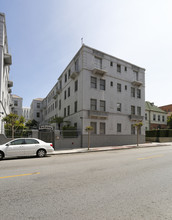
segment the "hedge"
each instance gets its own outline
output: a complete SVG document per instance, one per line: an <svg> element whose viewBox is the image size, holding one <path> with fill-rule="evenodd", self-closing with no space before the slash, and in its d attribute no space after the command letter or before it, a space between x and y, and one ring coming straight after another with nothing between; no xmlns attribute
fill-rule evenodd
<svg viewBox="0 0 172 220"><path fill-rule="evenodd" d="M161 129L157 130L154 130L146 131L146 137L172 137L172 129L164 129L160 130Z"/></svg>

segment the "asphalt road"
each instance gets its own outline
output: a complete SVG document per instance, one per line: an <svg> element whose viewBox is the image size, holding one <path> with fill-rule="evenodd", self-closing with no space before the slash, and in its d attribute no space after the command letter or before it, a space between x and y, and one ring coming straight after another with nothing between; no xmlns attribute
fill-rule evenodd
<svg viewBox="0 0 172 220"><path fill-rule="evenodd" d="M144 148L114 151L88 153L67 155L59 155L43 158L29 158L11 159L0 161L0 220L7 220L44 219L51 220L112 220L161 220L172 219L172 147L168 146L162 147Z"/></svg>

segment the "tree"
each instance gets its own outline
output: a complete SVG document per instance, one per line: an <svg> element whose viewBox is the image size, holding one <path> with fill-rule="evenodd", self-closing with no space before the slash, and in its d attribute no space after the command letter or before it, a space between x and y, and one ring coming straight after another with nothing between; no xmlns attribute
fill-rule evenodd
<svg viewBox="0 0 172 220"><path fill-rule="evenodd" d="M28 120L28 122L26 122L26 127L28 127L30 129L35 129L36 128L37 130L38 126L38 122L37 121L33 119L34 120Z"/></svg>
<svg viewBox="0 0 172 220"><path fill-rule="evenodd" d="M133 125L133 126L137 128L137 146L139 146L139 133L140 129L143 125L143 123L141 122L139 122Z"/></svg>
<svg viewBox="0 0 172 220"><path fill-rule="evenodd" d="M172 130L172 113L171 115L167 117L167 124L170 130L171 128Z"/></svg>
<svg viewBox="0 0 172 220"><path fill-rule="evenodd" d="M64 117L57 117L53 118L50 122L51 123L57 123L58 125L59 131L61 129L61 125L64 121Z"/></svg>
<svg viewBox="0 0 172 220"><path fill-rule="evenodd" d="M5 125L6 130L7 128L11 130L12 134L12 138L14 138L14 135L16 131L20 128L22 131L25 127L24 122L25 122L25 118L22 116L19 117L17 114L11 113L7 115L5 115L7 116L3 118L3 120L6 124Z"/></svg>
<svg viewBox="0 0 172 220"><path fill-rule="evenodd" d="M90 133L93 129L93 127L89 126L88 125L85 129L88 133L88 151L90 147Z"/></svg>

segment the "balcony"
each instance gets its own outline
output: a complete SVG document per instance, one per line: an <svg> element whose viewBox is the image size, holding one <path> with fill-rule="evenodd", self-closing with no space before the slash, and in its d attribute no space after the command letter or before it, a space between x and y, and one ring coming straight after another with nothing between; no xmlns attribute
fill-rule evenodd
<svg viewBox="0 0 172 220"><path fill-rule="evenodd" d="M144 116L143 118L143 116L131 114L130 116L129 116L132 121L143 121Z"/></svg>
<svg viewBox="0 0 172 220"><path fill-rule="evenodd" d="M94 119L107 119L108 117L108 112L99 111L93 110L89 110L88 113L88 117Z"/></svg>
<svg viewBox="0 0 172 220"><path fill-rule="evenodd" d="M11 95L12 91L9 87L8 89L8 93L10 93Z"/></svg>
<svg viewBox="0 0 172 220"><path fill-rule="evenodd" d="M141 86L143 83L139 81L134 81L133 80L132 85L137 86Z"/></svg>
<svg viewBox="0 0 172 220"><path fill-rule="evenodd" d="M13 81L8 81L8 87L13 87Z"/></svg>
<svg viewBox="0 0 172 220"><path fill-rule="evenodd" d="M72 74L70 75L70 79L71 78L74 80L79 74L79 72L77 71L76 71L72 72Z"/></svg>
<svg viewBox="0 0 172 220"><path fill-rule="evenodd" d="M62 92L62 89L56 89L56 93L59 94Z"/></svg>
<svg viewBox="0 0 172 220"><path fill-rule="evenodd" d="M10 54L6 53L5 55L4 53L4 65L11 65L12 63L12 56Z"/></svg>
<svg viewBox="0 0 172 220"><path fill-rule="evenodd" d="M105 70L97 68L95 68L92 70L93 74L98 74L96 75L104 76L107 72Z"/></svg>

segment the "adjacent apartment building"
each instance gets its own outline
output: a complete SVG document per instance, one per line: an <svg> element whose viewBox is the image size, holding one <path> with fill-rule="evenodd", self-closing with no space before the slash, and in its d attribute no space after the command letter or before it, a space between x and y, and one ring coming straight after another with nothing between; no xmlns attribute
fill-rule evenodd
<svg viewBox="0 0 172 220"><path fill-rule="evenodd" d="M77 129L81 131L82 139L82 146L86 146L86 133L85 129L88 125L93 127L92 136L94 142L94 146L100 146L136 143L136 129L134 126L135 122L142 121L144 125L145 107L145 69L100 51L84 45L80 49L65 69L58 79L58 81L46 97L42 102L42 124L46 124L54 117L64 117L64 121L69 121L71 125L77 127ZM144 143L145 137L145 127L143 126L140 132L140 141Z"/></svg>
<svg viewBox="0 0 172 220"><path fill-rule="evenodd" d="M35 120L40 124L42 121L42 103L43 99L41 98L35 98L37 99L33 99L31 104L30 111L30 118L31 120Z"/></svg>
<svg viewBox="0 0 172 220"><path fill-rule="evenodd" d="M167 128L167 113L160 108L154 105L155 104L147 101L145 103L145 129L148 130L159 129L163 129Z"/></svg>
<svg viewBox="0 0 172 220"><path fill-rule="evenodd" d="M11 99L11 87L13 86L13 82L9 80L10 66L12 63L12 57L8 49L7 32L6 27L5 14L1 13L0 14L0 133L4 133L4 122L2 121L3 117L10 113L11 109L12 102Z"/></svg>

